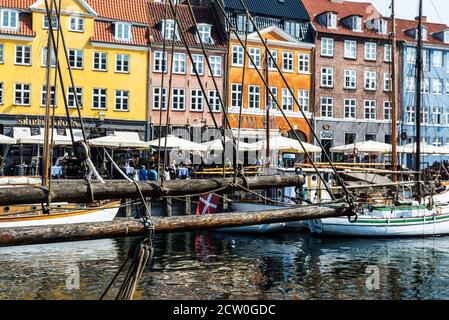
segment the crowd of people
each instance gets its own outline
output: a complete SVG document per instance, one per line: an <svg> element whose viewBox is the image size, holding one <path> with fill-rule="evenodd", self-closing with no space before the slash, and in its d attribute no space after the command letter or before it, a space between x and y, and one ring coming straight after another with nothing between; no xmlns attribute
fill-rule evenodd
<svg viewBox="0 0 449 320"><path fill-rule="evenodd" d="M122 171L130 178L136 181L158 181L159 177L158 169L153 158L147 161L143 161L140 159L134 159L126 162L126 164L122 167ZM182 163L177 165L174 160L173 163L166 167L163 171L163 178L165 181L172 180L184 180L188 179L192 176L193 168Z"/></svg>

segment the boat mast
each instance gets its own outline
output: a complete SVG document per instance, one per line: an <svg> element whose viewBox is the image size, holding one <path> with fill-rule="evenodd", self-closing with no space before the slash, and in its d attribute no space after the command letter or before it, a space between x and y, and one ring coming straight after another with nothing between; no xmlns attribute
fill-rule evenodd
<svg viewBox="0 0 449 320"><path fill-rule="evenodd" d="M419 11L418 34L417 52L416 59L416 79L417 77L416 86L416 108L415 112L416 124L416 142L415 165L415 171L416 173L415 178L417 185L417 191L419 196L421 173L420 175L421 165L421 113L422 95L421 91L422 75L423 66L422 55L422 46L423 48L422 37L423 26L422 22L423 10L423 4L421 0L419 2Z"/></svg>
<svg viewBox="0 0 449 320"><path fill-rule="evenodd" d="M391 163L392 161L392 167L394 172L392 176L392 181L397 182L397 150L397 95L396 88L397 90L396 78L396 48L397 42L395 14L395 0L392 0L391 5L391 21L392 25L391 36L391 79L392 83L391 106L391 132L392 154Z"/></svg>
<svg viewBox="0 0 449 320"><path fill-rule="evenodd" d="M268 92L272 89L268 86L266 88L266 94L265 98L266 104L266 167L270 167L270 108L271 106L269 102L270 92ZM269 84L269 56L268 51L266 48L265 61L265 75L266 83ZM267 44L267 39L266 42Z"/></svg>
<svg viewBox="0 0 449 320"><path fill-rule="evenodd" d="M53 0L50 4L50 9L46 13L49 27L48 29L47 52L47 57L46 61L47 65L46 74L46 102L45 117L44 140L43 165L42 176L42 186L47 186L49 181L50 163L51 163L50 154L51 149L50 132L51 128L53 127L52 122L52 117L50 116L51 102L51 60L53 49L53 44L51 36L52 31L53 27ZM48 3L48 0L44 0Z"/></svg>

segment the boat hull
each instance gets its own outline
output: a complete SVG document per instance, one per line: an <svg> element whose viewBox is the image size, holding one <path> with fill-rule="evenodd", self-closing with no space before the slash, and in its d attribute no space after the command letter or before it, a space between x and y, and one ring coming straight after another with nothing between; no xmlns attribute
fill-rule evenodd
<svg viewBox="0 0 449 320"><path fill-rule="evenodd" d="M272 233L282 231L285 227L286 223L273 223L271 224L266 224L250 226L237 227L218 229L217 231L233 233L250 233L257 234Z"/></svg>

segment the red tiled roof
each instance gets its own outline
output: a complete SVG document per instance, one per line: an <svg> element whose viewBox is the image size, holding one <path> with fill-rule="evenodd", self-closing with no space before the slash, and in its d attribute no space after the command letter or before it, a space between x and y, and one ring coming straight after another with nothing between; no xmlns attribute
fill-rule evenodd
<svg viewBox="0 0 449 320"><path fill-rule="evenodd" d="M85 0L97 13L100 18L104 18L108 19L138 23L147 24L147 17L149 16L148 7L148 3L154 0Z"/></svg>
<svg viewBox="0 0 449 320"><path fill-rule="evenodd" d="M406 41L411 42L415 42L415 39L413 35L406 34L406 31L417 28L418 26L418 20L413 20L397 19L396 24L398 36L398 40ZM432 23L425 21L427 22L423 22L423 26L427 28L428 32L428 37L427 41L423 40L424 43L439 45L449 45L434 37L434 34L444 31L449 29L448 25L437 23Z"/></svg>
<svg viewBox="0 0 449 320"><path fill-rule="evenodd" d="M20 27L18 31L4 30L0 30L0 34L13 35L24 36L33 37L35 36L35 32L33 32L32 27L32 15L29 13L21 13L19 16L19 25Z"/></svg>
<svg viewBox="0 0 449 320"><path fill-rule="evenodd" d="M166 5L162 3L149 2L149 7L148 24L149 22L150 32L153 38L151 42L159 43L163 43L161 28L161 22L165 19L169 19L173 20L173 16L169 5L167 5L167 10L165 10ZM216 48L225 49L225 43L221 31L219 22L215 18L213 10L211 8L195 6L193 8L194 14L198 23L207 23L212 25L212 37L214 41L214 44L205 44L205 48ZM183 32L185 36L187 44L194 47L199 47L200 43L196 39L194 29L194 22L191 18L189 11L189 7L186 5L177 5L177 18L179 26L179 32ZM183 41L177 41L176 44L183 46ZM171 41L167 41L167 43L171 43Z"/></svg>
<svg viewBox="0 0 449 320"><path fill-rule="evenodd" d="M95 21L94 28L94 36L90 39L95 42L101 42L119 44L132 45L145 46L149 44L148 40L149 38L148 33L148 27L132 26L132 40L129 42L119 41L115 40L114 35L114 27L112 22L100 21Z"/></svg>
<svg viewBox="0 0 449 320"><path fill-rule="evenodd" d="M369 38L385 39L389 37L386 35L382 35L367 27L366 22L370 20L374 17L383 17L371 3L363 2L340 1L322 0L302 0L303 3L309 15L314 26L319 33L323 33L340 35ZM362 32L355 32L349 29L342 23L342 19L355 15L362 16ZM331 29L324 26L317 20L317 17L326 12L333 12L337 14L337 28Z"/></svg>
<svg viewBox="0 0 449 320"><path fill-rule="evenodd" d="M25 10L29 9L29 8L32 4L36 2L36 0L0 0L0 7L8 8L12 8Z"/></svg>

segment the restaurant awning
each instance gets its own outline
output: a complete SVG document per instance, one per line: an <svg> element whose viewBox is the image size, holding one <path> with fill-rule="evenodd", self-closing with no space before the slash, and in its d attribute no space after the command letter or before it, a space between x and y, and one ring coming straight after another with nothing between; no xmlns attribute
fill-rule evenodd
<svg viewBox="0 0 449 320"><path fill-rule="evenodd" d="M157 148L158 148L160 144L160 147L162 150L166 145L167 149L177 149L183 151L207 151L207 147L201 144L196 143L185 139L182 139L172 135L169 135L166 137L161 138L159 143L159 139L156 139L149 142L150 146Z"/></svg>
<svg viewBox="0 0 449 320"><path fill-rule="evenodd" d="M30 128L26 127L14 127L13 130L14 137L18 144L36 144L43 145L45 140L43 128L39 128L39 134L33 135ZM53 129L53 144L56 146L72 145L72 142L69 129ZM82 131L79 129L74 129L73 132L75 141L82 140Z"/></svg>
<svg viewBox="0 0 449 320"><path fill-rule="evenodd" d="M353 153L356 149L358 153L391 153L392 149L392 145L384 143L371 140L361 142L330 148L330 151L334 153Z"/></svg>
<svg viewBox="0 0 449 320"><path fill-rule="evenodd" d="M114 131L113 134L102 137L92 139L88 140L90 146L100 147L119 148L129 148L142 149L146 149L150 148L150 142L141 141L139 134L136 132L128 132Z"/></svg>
<svg viewBox="0 0 449 320"><path fill-rule="evenodd" d="M421 142L420 147L421 154L427 154L442 155L447 154L445 149L444 148L426 144L427 143ZM416 143L412 143L407 145L399 146L398 149L398 153L416 153L417 148Z"/></svg>
<svg viewBox="0 0 449 320"><path fill-rule="evenodd" d="M217 139L203 143L201 144L204 146L210 151L214 150L219 151L223 151L223 145L221 137L220 139ZM255 151L260 149L258 146L240 141L238 145L240 151ZM227 144L231 144L232 147L232 139L228 137L225 138L225 143ZM228 148L228 146L225 147Z"/></svg>
<svg viewBox="0 0 449 320"><path fill-rule="evenodd" d="M7 145L15 144L16 143L16 139L0 134L0 144Z"/></svg>
<svg viewBox="0 0 449 320"><path fill-rule="evenodd" d="M304 153L304 150L300 143L295 139L292 139L281 136L273 137L269 139L269 145L271 150L277 150L281 151L290 150L300 153ZM314 153L321 152L321 148L317 146L303 142L302 143L304 147L307 152ZM267 144L267 140L262 140L252 144L256 146L260 149L266 148Z"/></svg>

